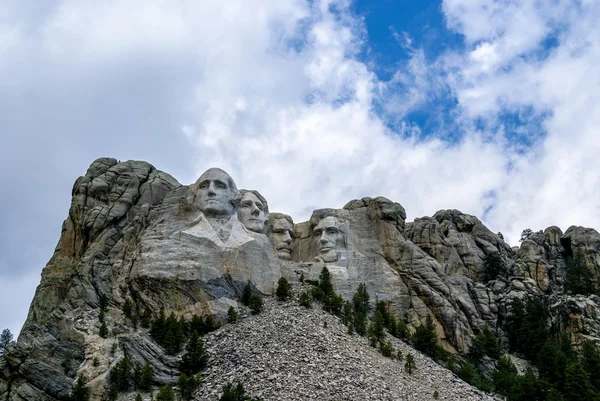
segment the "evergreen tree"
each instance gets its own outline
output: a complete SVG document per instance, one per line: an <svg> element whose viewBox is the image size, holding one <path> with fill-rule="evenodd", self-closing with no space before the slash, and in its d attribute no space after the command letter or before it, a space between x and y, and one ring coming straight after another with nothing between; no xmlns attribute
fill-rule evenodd
<svg viewBox="0 0 600 401"><path fill-rule="evenodd" d="M340 316L342 312L343 304L344 306L344 301L342 297L334 293L332 295L326 296L323 300L323 304L324 310L331 313L336 316Z"/></svg>
<svg viewBox="0 0 600 401"><path fill-rule="evenodd" d="M558 390L563 392L565 381L565 370L567 363L567 359L558 344L557 344L549 338L537 354L536 364L540 377L546 380Z"/></svg>
<svg viewBox="0 0 600 401"><path fill-rule="evenodd" d="M384 334L384 319L380 311L378 310L377 310L374 315L370 326L369 327L369 333L373 335L378 339L379 339L383 338Z"/></svg>
<svg viewBox="0 0 600 401"><path fill-rule="evenodd" d="M319 287L323 293L324 298L335 295L330 273L326 266L324 266L319 276Z"/></svg>
<svg viewBox="0 0 600 401"><path fill-rule="evenodd" d="M133 378L132 365L130 359L126 356L118 362L109 373L109 381L110 385L115 387L117 391L126 391L130 389L133 383Z"/></svg>
<svg viewBox="0 0 600 401"><path fill-rule="evenodd" d="M353 320L354 325L354 329L356 333L362 336L366 335L367 331L367 319L366 314L361 313L357 311L354 311Z"/></svg>
<svg viewBox="0 0 600 401"><path fill-rule="evenodd" d="M299 304L304 307L309 308L311 307L311 295L306 291L305 291L301 293L299 297Z"/></svg>
<svg viewBox="0 0 600 401"><path fill-rule="evenodd" d="M587 266L584 258L581 253L577 253L574 257L569 258L565 274L565 290L573 294L589 295L594 293L594 289L593 276L591 271Z"/></svg>
<svg viewBox="0 0 600 401"><path fill-rule="evenodd" d="M253 293L251 285L249 281L248 281L243 290L242 299L241 298L242 303L246 306L249 306L251 297Z"/></svg>
<svg viewBox="0 0 600 401"><path fill-rule="evenodd" d="M500 252L491 252L485 255L482 273L482 281L486 282L497 279L499 275L504 275L506 271L505 263L501 256Z"/></svg>
<svg viewBox="0 0 600 401"><path fill-rule="evenodd" d="M369 301L369 295L367 289L366 284L362 283L358 286L357 290L353 296L353 305L355 312L361 313L366 315L370 312L371 308Z"/></svg>
<svg viewBox="0 0 600 401"><path fill-rule="evenodd" d="M507 334L509 345L509 351L513 352L516 351L519 346L520 341L524 339L525 335L523 331L526 318L525 313L525 308L523 302L519 298L515 298L510 305L510 311L507 317Z"/></svg>
<svg viewBox="0 0 600 401"><path fill-rule="evenodd" d="M171 386L167 385L166 385L161 388L157 394L156 399L156 401L175 401L175 395L174 391Z"/></svg>
<svg viewBox="0 0 600 401"><path fill-rule="evenodd" d="M4 329L0 335L0 355L3 355L6 348L12 341L13 340L13 336L10 331L9 329Z"/></svg>
<svg viewBox="0 0 600 401"><path fill-rule="evenodd" d="M102 338L106 338L108 335L108 329L106 323L103 321L101 324L100 331L99 329L99 334Z"/></svg>
<svg viewBox="0 0 600 401"><path fill-rule="evenodd" d="M496 370L492 374L493 383L496 391L507 396L513 388L516 378L517 374L517 370L512 362L509 357L505 356L499 359Z"/></svg>
<svg viewBox="0 0 600 401"><path fill-rule="evenodd" d="M381 315L383 319L384 327L390 330L391 325L392 317L389 312L386 304L385 301L378 301L377 303L376 301L376 306L375 310L379 312Z"/></svg>
<svg viewBox="0 0 600 401"><path fill-rule="evenodd" d="M492 330L486 324L480 334L476 335L469 349L469 358L474 362L479 362L482 357L486 355L494 359L500 358L501 354L501 347L499 342Z"/></svg>
<svg viewBox="0 0 600 401"><path fill-rule="evenodd" d="M149 391L151 388L152 384L154 380L154 372L152 366L148 363L146 363L143 368L141 374L140 380L138 385L140 390L145 391Z"/></svg>
<svg viewBox="0 0 600 401"><path fill-rule="evenodd" d="M530 237L533 233L533 231L529 228L527 228L522 231L519 241L521 242L525 240L530 238Z"/></svg>
<svg viewBox="0 0 600 401"><path fill-rule="evenodd" d="M584 340L581 345L582 346L581 355L581 364L585 371L589 373L590 377L590 383L594 389L596 393L600 394L600 351L596 345L592 341L588 340Z"/></svg>
<svg viewBox="0 0 600 401"><path fill-rule="evenodd" d="M405 364L404 366L406 371L410 374L416 369L416 364L413 355L409 353L408 355L407 353L405 360Z"/></svg>
<svg viewBox="0 0 600 401"><path fill-rule="evenodd" d="M435 358L438 354L437 349L438 348L437 341L437 337L433 320L430 315L428 315L425 324L421 324L416 330L412 337L413 344L416 349L421 351Z"/></svg>
<svg viewBox="0 0 600 401"><path fill-rule="evenodd" d="M251 295L250 300L248 306L250 307L252 314L257 314L261 312L263 308L264 304L261 296L255 293Z"/></svg>
<svg viewBox="0 0 600 401"><path fill-rule="evenodd" d="M71 397L70 395L69 401L89 401L89 390L87 387L87 382L85 376L79 375L76 380L71 392Z"/></svg>
<svg viewBox="0 0 600 401"><path fill-rule="evenodd" d="M182 399L188 401L193 399L193 393L199 388L200 382L198 375L193 375L189 377L184 373L179 377L177 384Z"/></svg>
<svg viewBox="0 0 600 401"><path fill-rule="evenodd" d="M236 386L232 383L227 383L223 388L223 393L219 399L219 401L261 401L246 395L243 385L239 382Z"/></svg>
<svg viewBox="0 0 600 401"><path fill-rule="evenodd" d="M133 305L129 298L125 301L123 308L124 315L128 318L131 318L132 316Z"/></svg>
<svg viewBox="0 0 600 401"><path fill-rule="evenodd" d="M181 372L189 376L192 376L199 372L207 366L208 356L206 353L203 342L196 331L194 331L191 336L191 337L186 346L185 352L182 356L182 360L180 368Z"/></svg>
<svg viewBox="0 0 600 401"><path fill-rule="evenodd" d="M286 301L291 295L291 286L288 281L285 277L281 277L278 282L278 285L276 290L276 294L279 300L282 301Z"/></svg>
<svg viewBox="0 0 600 401"><path fill-rule="evenodd" d="M572 401L593 400L595 394L589 380L589 375L578 362L573 362L568 364L565 370L565 389L564 393L566 401ZM597 375L597 372L593 373Z"/></svg>
<svg viewBox="0 0 600 401"><path fill-rule="evenodd" d="M229 323L234 323L238 321L239 319L239 315L238 313L233 306L230 306L228 310L227 317Z"/></svg>

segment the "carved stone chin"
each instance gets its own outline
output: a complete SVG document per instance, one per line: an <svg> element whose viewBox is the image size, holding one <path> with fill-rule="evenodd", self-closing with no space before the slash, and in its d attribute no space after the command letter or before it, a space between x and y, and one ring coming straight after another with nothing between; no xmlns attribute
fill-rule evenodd
<svg viewBox="0 0 600 401"><path fill-rule="evenodd" d="M332 263L338 261L339 257L338 253L334 250L333 249L326 252L322 252L314 259L318 260L322 260L324 262L328 263Z"/></svg>

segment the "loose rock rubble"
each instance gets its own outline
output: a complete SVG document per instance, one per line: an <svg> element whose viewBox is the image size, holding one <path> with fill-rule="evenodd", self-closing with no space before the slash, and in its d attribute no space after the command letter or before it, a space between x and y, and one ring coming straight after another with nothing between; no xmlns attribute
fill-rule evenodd
<svg viewBox="0 0 600 401"><path fill-rule="evenodd" d="M347 334L347 329L338 318L322 311L315 303L310 310L298 305L296 301L282 302L269 299L260 315L248 315L239 322L227 325L205 337L205 344L210 355L209 367L202 373L203 382L196 400L218 400L226 383L238 382L243 384L247 394L268 400L434 400L434 391L438 392L438 400L492 400L493 398L465 383L454 374L399 340L391 338L394 347L405 355L413 353L417 369L410 375L404 370L404 361L384 357L374 348L370 347L366 338Z"/></svg>

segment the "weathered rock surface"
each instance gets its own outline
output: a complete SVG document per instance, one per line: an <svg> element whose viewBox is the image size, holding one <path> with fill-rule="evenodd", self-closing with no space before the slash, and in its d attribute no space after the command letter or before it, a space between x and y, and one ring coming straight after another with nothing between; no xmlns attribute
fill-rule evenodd
<svg viewBox="0 0 600 401"><path fill-rule="evenodd" d="M503 337L511 299L541 295L551 315L548 324L571 336L575 343L586 337L600 342L600 298L565 294L565 269L575 256L581 257L597 285L600 277L600 234L591 228L571 227L564 233L556 226L532 234L517 247L512 248L474 217L455 210L443 210L407 223L404 207L383 197L354 199L340 209L317 209L309 221L287 226L284 238L294 238L282 261L267 236L247 229L235 216L215 222L199 208L200 181L187 187L145 162L101 158L92 163L86 174L75 181L71 207L54 254L45 268L19 341L0 360L0 400L66 400L77 374L86 375L93 400L105 396L107 373L125 355L140 363L151 363L157 384L176 382L178 357L167 355L144 330L135 330L122 311L127 300L141 311L148 309L156 315L161 308L190 320L193 315L215 314L222 319L230 306L235 306L246 282L265 295L272 294L281 275L295 282L303 272L306 278L316 279L324 265L330 270L335 290L349 300L360 283L366 283L372 300L383 300L413 330L432 316L441 345L451 353L466 353L474 335L486 324ZM419 399L434 391L404 387L394 390L388 377L399 370L397 362L382 360L376 352L359 346L364 340L338 333L334 319L327 332L311 323L317 311L271 306L264 329L250 325L261 320L259 315L207 337L217 366L208 372L205 397L215 397L214 388L228 378L249 378L272 351L261 344L254 354L235 353L232 348L246 327L260 338L280 338L284 347L273 358L286 356L300 374L284 378L306 390L304 399L334 397L329 382L347 391L347 399L363 399L369 391L372 399ZM268 399L289 399L272 376L247 382L251 391ZM498 254L506 267L497 279L484 283L482 277L486 256ZM323 332L334 338L336 352L321 351L317 344ZM109 331L107 338L100 337L100 299L107 301L104 319ZM225 372L218 370L233 363L224 350L230 350L240 363ZM306 347L291 353L296 341L305 342ZM362 376L350 376L351 370L367 369ZM482 394L464 393L465 400ZM329 379L318 383L320 373ZM273 316L282 316L279 326ZM224 186L236 187L232 180ZM365 367L358 361L370 361Z"/></svg>

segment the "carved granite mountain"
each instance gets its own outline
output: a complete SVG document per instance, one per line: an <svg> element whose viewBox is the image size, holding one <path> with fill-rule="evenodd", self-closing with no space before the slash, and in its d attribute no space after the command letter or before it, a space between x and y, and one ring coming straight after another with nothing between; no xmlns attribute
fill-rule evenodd
<svg viewBox="0 0 600 401"><path fill-rule="evenodd" d="M237 305L246 283L265 295L273 295L280 276L297 283L301 275L316 280L325 265L330 270L335 291L349 300L361 282L366 284L371 298L384 301L413 330L432 316L441 345L451 353L465 354L474 336L487 324L503 339L509 301L536 294L549 300L551 323L577 343L584 338L600 340L600 298L566 295L564 288L566 261L576 255L582 259L597 284L600 270L600 234L591 228L571 227L564 234L556 226L531 235L517 248L512 248L474 217L455 210L444 210L408 223L403 206L381 197L352 200L341 209L320 209L313 212L310 221L294 224L287 214L269 213L266 200L256 191L239 191L232 178L220 169L208 169L194 184L186 186L145 162L101 158L92 163L86 174L75 181L71 207L54 254L45 269L17 344L8 348L0 363L0 400L67 400L77 374L86 376L94 400L107 396L107 374L124 355L137 362L148 363L154 368L156 385L176 382L180 358L169 354L150 337L148 330L133 326L123 313L126 303L141 311L174 313L188 320L197 315L214 315L224 320L228 307ZM500 257L507 269L498 278L484 283L482 279L485 258L492 254ZM110 335L100 337L101 319L105 322Z"/></svg>

